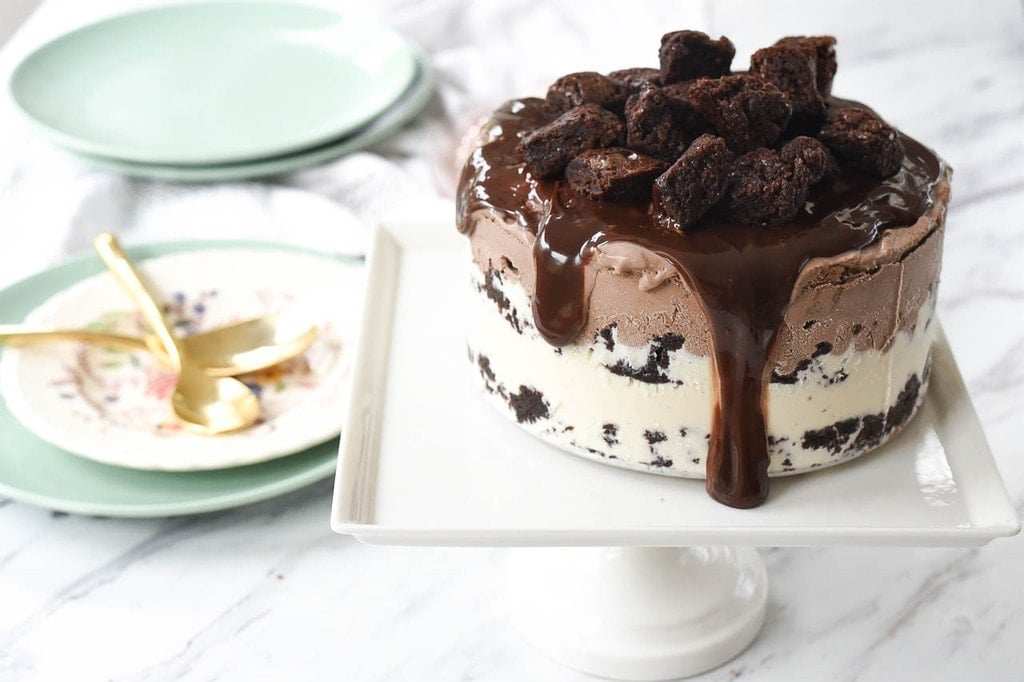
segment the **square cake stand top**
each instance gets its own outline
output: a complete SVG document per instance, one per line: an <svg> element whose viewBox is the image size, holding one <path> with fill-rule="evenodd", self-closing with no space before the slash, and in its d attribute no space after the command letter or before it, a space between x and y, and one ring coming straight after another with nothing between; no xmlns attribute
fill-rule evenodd
<svg viewBox="0 0 1024 682"><path fill-rule="evenodd" d="M461 304L469 290L467 245L451 224L418 224L378 230L368 265L367 303L347 424L343 432L331 527L368 543L414 545L559 546L647 546L738 545L769 546L866 545L974 546L1021 529L942 330L934 347L931 385L921 410L899 436L876 451L832 469L773 481L769 502L753 510L731 509L707 497L703 482L628 471L579 458L537 440L497 413L479 394L467 362Z"/></svg>

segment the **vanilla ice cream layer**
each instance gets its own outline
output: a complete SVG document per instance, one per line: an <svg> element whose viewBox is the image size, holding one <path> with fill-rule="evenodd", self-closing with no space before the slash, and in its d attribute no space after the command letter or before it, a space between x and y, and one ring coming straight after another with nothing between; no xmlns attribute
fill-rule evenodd
<svg viewBox="0 0 1024 682"><path fill-rule="evenodd" d="M536 436L569 452L623 467L676 476L704 478L714 396L710 357L692 352L682 337L672 334L653 337L641 345L621 340L614 325L601 331L589 342L556 347L544 341L534 326L529 299L521 284L493 269L486 275L473 265L467 342L478 378L498 409ZM919 307L915 322L904 326L884 348L850 344L839 353L824 348L799 363L793 373L772 375L766 407L771 476L798 473L843 462L884 443L911 418L925 392L933 333L933 298Z"/></svg>

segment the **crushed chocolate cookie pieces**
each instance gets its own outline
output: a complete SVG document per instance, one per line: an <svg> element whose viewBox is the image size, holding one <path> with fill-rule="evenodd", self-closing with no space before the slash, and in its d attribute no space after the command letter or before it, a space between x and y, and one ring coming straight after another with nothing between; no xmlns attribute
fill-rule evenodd
<svg viewBox="0 0 1024 682"><path fill-rule="evenodd" d="M550 416L550 405L544 398L543 393L531 386L520 385L518 392L508 394L507 402L514 412L518 423L533 423L546 419Z"/></svg>
<svg viewBox="0 0 1024 682"><path fill-rule="evenodd" d="M901 166L905 152L897 131L872 112L862 108L850 107L830 110L827 120L820 133L820 138L832 151L842 164L885 178L895 174Z"/></svg>
<svg viewBox="0 0 1024 682"><path fill-rule="evenodd" d="M701 113L735 153L743 153L775 143L788 124L792 113L792 105L788 96L774 85L756 76L744 75L736 75L715 79L702 78L691 85L689 93Z"/></svg>
<svg viewBox="0 0 1024 682"><path fill-rule="evenodd" d="M665 170L667 164L654 158L623 148L611 148L590 150L575 157L567 166L565 176L571 187L592 198L613 201L636 201L649 199L654 179Z"/></svg>
<svg viewBox="0 0 1024 682"><path fill-rule="evenodd" d="M569 110L553 121L525 135L519 143L519 150L528 169L539 177L553 177L559 175L573 158L585 151L610 145L623 131L624 126L617 116L595 104L587 103Z"/></svg>
<svg viewBox="0 0 1024 682"><path fill-rule="evenodd" d="M832 82L837 70L837 62L835 49L836 39L832 36L793 36L785 37L776 42L775 45L797 48L815 60L816 83L819 91L823 97L827 97L831 92Z"/></svg>
<svg viewBox="0 0 1024 682"><path fill-rule="evenodd" d="M621 113L628 93L618 82L597 72L577 72L561 77L550 86L547 92L546 102L549 109L557 115L584 104L595 104L609 110Z"/></svg>
<svg viewBox="0 0 1024 682"><path fill-rule="evenodd" d="M735 55L735 47L729 39L723 36L713 41L707 34L697 31L684 30L665 34L662 38L659 53L661 72L661 84L669 84L704 77L719 77L730 73L732 59Z"/></svg>
<svg viewBox="0 0 1024 682"><path fill-rule="evenodd" d="M624 359L619 359L615 365L604 365L613 374L630 378L644 383L657 384L669 383L671 380L666 372L672 358L672 353L682 348L685 342L684 337L670 332L652 340L648 355L642 366L632 366Z"/></svg>
<svg viewBox="0 0 1024 682"><path fill-rule="evenodd" d="M824 120L826 107L816 81L816 58L800 48L780 45L759 49L751 58L750 73L770 82L782 91L788 96L792 106L792 123L800 130L814 132Z"/></svg>
<svg viewBox="0 0 1024 682"><path fill-rule="evenodd" d="M734 156L722 138L707 134L698 138L674 164L655 181L655 209L668 218L667 226L678 231L683 231L691 227L723 198L727 190Z"/></svg>

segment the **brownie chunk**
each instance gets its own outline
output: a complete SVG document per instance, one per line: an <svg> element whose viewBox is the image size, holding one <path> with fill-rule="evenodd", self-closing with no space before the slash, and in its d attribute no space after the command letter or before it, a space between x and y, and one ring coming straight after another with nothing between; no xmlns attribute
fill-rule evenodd
<svg viewBox="0 0 1024 682"><path fill-rule="evenodd" d="M799 157L786 160L778 153L762 147L735 159L730 175L730 187L723 204L723 212L728 219L743 223L769 226L790 220L802 209L813 183L813 174Z"/></svg>
<svg viewBox="0 0 1024 682"><path fill-rule="evenodd" d="M626 138L628 147L668 162L674 161L685 149L687 140L684 132L677 124L676 104L659 88L652 85L645 85L639 93L630 97L626 106Z"/></svg>
<svg viewBox="0 0 1024 682"><path fill-rule="evenodd" d="M705 133L711 132L711 126L699 110L694 100L690 95L690 87L693 81L688 81L665 86L661 89L671 99L675 128L682 130L686 139L693 140Z"/></svg>
<svg viewBox="0 0 1024 682"><path fill-rule="evenodd" d="M575 157L566 168L566 179L571 187L592 198L613 201L645 201L650 198L654 179L666 169L667 164L654 158L646 156L625 148L591 149Z"/></svg>
<svg viewBox="0 0 1024 682"><path fill-rule="evenodd" d="M679 231L683 231L695 225L726 193L734 156L722 138L707 134L696 139L677 161L655 181L655 209L670 219L669 226Z"/></svg>
<svg viewBox="0 0 1024 682"><path fill-rule="evenodd" d="M735 47L729 39L723 36L713 41L707 34L697 31L682 30L663 35L659 52L661 71L661 84L668 84L703 77L717 77L730 73L731 62L735 54Z"/></svg>
<svg viewBox="0 0 1024 682"><path fill-rule="evenodd" d="M617 116L595 104L590 103L573 108L549 123L525 135L517 146L529 170L539 177L552 177L561 173L572 158L589 149L607 146L613 142L623 130L624 126Z"/></svg>
<svg viewBox="0 0 1024 682"><path fill-rule="evenodd" d="M701 113L735 153L743 153L773 143L787 126L792 112L792 108L788 96L772 84L758 77L747 75L735 75L717 79L701 79L690 85L689 94Z"/></svg>
<svg viewBox="0 0 1024 682"><path fill-rule="evenodd" d="M816 61L814 56L799 48L786 46L773 46L758 50L751 58L750 73L768 81L787 94L792 105L793 112L791 124L801 130L814 132L824 120L825 110L825 103L818 89L816 79Z"/></svg>
<svg viewBox="0 0 1024 682"><path fill-rule="evenodd" d="M608 78L614 81L629 94L633 94L639 91L646 84L658 85L660 82L660 69L642 67L631 68L614 71L608 74Z"/></svg>
<svg viewBox="0 0 1024 682"><path fill-rule="evenodd" d="M812 185L824 179L833 177L838 174L838 166L828 149L816 138L805 136L798 136L785 144L779 151L780 158L787 163L800 163L807 169Z"/></svg>
<svg viewBox="0 0 1024 682"><path fill-rule="evenodd" d="M798 48L816 60L816 81L817 87L822 96L828 96L831 92L832 83L837 70L837 62L835 49L836 39L832 36L789 36L776 41L776 45Z"/></svg>
<svg viewBox="0 0 1024 682"><path fill-rule="evenodd" d="M867 109L851 107L830 110L827 120L820 133L820 138L843 164L884 178L895 174L901 166L904 155L903 145L896 130Z"/></svg>
<svg viewBox="0 0 1024 682"><path fill-rule="evenodd" d="M548 89L546 99L547 106L554 114L560 114L580 105L590 103L621 113L627 93L617 82L597 72L578 72L569 74L558 79Z"/></svg>

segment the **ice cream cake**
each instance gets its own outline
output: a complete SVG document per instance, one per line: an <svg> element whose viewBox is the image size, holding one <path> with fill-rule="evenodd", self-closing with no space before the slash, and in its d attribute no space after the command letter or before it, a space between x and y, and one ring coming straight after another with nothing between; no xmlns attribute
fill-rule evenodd
<svg viewBox="0 0 1024 682"><path fill-rule="evenodd" d="M767 500L769 477L800 473L845 462L878 446L898 432L916 411L927 387L950 170L932 151L888 124L868 106L830 94L837 67L833 37L788 37L754 53L746 71L733 71L734 45L692 30L664 35L657 67L567 74L551 85L545 98L517 98L500 107L473 138L458 189L457 223L472 251L468 352L482 388L501 411L538 437L575 454L622 467L675 476L705 478L708 494L724 504L748 509Z"/></svg>

